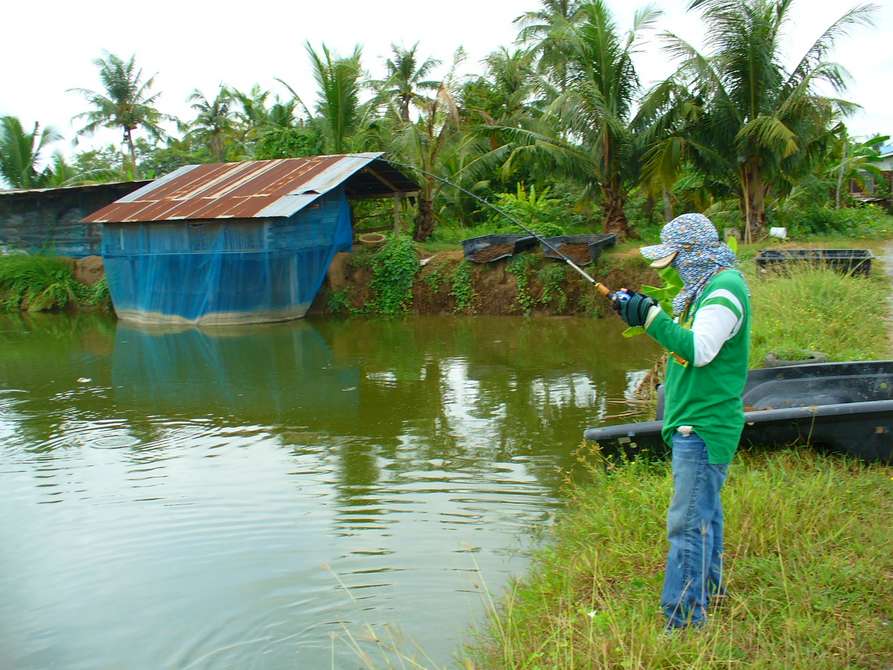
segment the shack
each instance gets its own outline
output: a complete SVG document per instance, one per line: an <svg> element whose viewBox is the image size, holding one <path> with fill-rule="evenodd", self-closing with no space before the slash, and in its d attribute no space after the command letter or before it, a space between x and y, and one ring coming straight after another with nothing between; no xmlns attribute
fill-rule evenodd
<svg viewBox="0 0 893 670"><path fill-rule="evenodd" d="M22 251L34 254L55 254L79 258L100 253L101 224L82 225L81 221L84 216L119 199L146 185L150 181L131 181L52 188L0 190L0 253Z"/></svg>
<svg viewBox="0 0 893 670"><path fill-rule="evenodd" d="M398 197L418 191L418 184L382 159L381 152L184 166L84 218L85 224L103 224L101 249L113 305L120 319L136 322L215 325L280 321L303 317L319 290L335 253L352 247L351 199Z"/></svg>

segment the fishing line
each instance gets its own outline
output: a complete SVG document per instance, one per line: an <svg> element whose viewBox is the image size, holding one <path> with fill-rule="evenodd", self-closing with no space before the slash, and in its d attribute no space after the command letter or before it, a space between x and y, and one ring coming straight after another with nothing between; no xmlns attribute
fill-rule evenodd
<svg viewBox="0 0 893 670"><path fill-rule="evenodd" d="M613 299L616 293L596 280L566 255L550 243L543 237L522 223L506 211L465 188L446 179L415 166L400 163L391 159L382 157L381 159L393 166L419 172L440 182L450 186L471 197L482 204L492 209L537 239L541 243L556 254L577 272L595 287L598 292L604 296Z"/></svg>

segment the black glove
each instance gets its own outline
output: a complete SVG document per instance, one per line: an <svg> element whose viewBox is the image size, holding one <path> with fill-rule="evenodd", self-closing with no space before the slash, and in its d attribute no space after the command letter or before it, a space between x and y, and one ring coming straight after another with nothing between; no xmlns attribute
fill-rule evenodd
<svg viewBox="0 0 893 670"><path fill-rule="evenodd" d="M653 298L643 294L622 289L616 292L613 299L613 308L630 327L644 326L650 308L658 304Z"/></svg>

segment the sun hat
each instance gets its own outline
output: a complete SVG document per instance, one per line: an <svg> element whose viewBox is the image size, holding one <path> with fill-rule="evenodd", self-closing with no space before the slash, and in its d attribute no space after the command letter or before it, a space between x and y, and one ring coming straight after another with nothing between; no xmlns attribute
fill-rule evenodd
<svg viewBox="0 0 893 670"><path fill-rule="evenodd" d="M680 251L690 251L696 247L701 247L708 250L719 244L719 237L716 229L708 218L702 214L696 213L686 213L675 218L664 226L660 234L661 244L643 247L639 250L646 259L653 261L651 265L656 268L663 268L669 266Z"/></svg>
<svg viewBox="0 0 893 670"><path fill-rule="evenodd" d="M652 261L651 266L660 269L673 264L683 281L684 286L673 302L674 314L680 313L695 299L710 278L720 269L734 266L736 262L735 253L725 244L720 242L718 232L708 217L698 213L687 213L677 217L665 225L660 234L661 244L643 247L639 250L645 258Z"/></svg>

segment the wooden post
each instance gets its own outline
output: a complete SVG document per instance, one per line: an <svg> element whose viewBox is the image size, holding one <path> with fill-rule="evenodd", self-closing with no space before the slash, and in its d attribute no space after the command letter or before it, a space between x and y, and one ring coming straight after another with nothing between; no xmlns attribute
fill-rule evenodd
<svg viewBox="0 0 893 670"><path fill-rule="evenodd" d="M401 233L401 215L402 195L396 192L393 196L393 205L394 227L394 234L397 235Z"/></svg>

